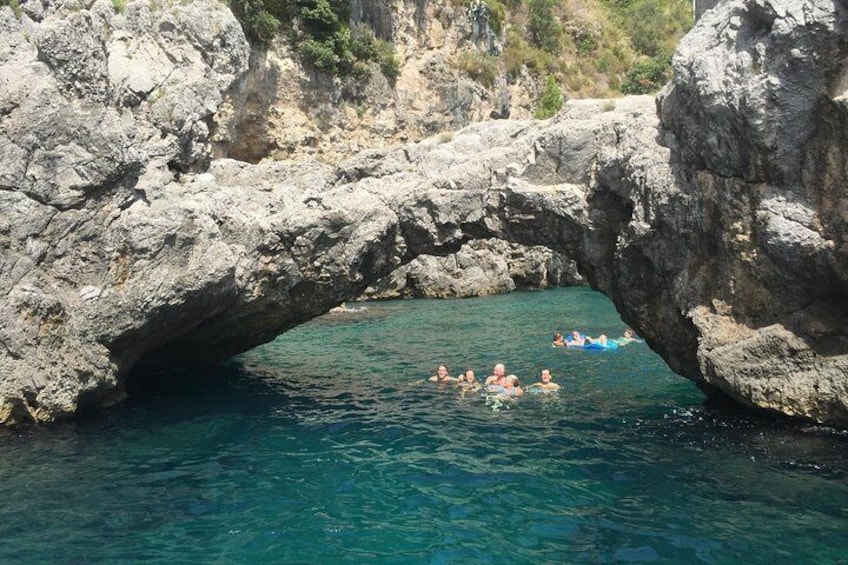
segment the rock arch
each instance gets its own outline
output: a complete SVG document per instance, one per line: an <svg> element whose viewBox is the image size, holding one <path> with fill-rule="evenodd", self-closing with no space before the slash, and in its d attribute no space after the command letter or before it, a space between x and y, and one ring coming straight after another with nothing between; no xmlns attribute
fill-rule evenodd
<svg viewBox="0 0 848 565"><path fill-rule="evenodd" d="M0 8L0 36L12 49L0 53L0 154L4 155L0 180L0 422L47 421L74 414L84 404L108 404L120 396L126 374L141 362L222 358L259 344L361 293L368 284L417 255L453 252L466 240L488 237L568 251L592 286L610 296L621 314L675 370L710 392L720 391L746 405L839 424L848 424L848 262L845 239L846 111L844 77L846 13L827 1L804 5L768 0L756 4L730 0L705 13L677 51L674 81L660 97L572 102L550 122L493 121L404 147L367 152L335 167L307 161L252 164L210 157L209 121L228 86L247 69L248 48L231 14L219 4L200 12L151 12L145 3L134 3L116 20L108 3L94 3L92 10L22 22ZM106 23L165 29L152 52L120 33L97 35ZM725 25L731 18L768 20L771 32L745 37L756 25ZM34 42L23 41L23 25L31 25ZM91 59L73 50L91 45Z"/></svg>

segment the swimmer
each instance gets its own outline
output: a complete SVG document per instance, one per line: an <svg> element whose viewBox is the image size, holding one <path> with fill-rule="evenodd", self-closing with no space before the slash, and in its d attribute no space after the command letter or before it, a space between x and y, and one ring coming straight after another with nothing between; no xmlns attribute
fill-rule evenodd
<svg viewBox="0 0 848 565"><path fill-rule="evenodd" d="M540 374L541 382L537 382L532 384L527 388L532 389L536 389L543 392L553 392L557 391L562 387L558 384L552 382L552 375L549 369L543 369Z"/></svg>
<svg viewBox="0 0 848 565"><path fill-rule="evenodd" d="M499 363L494 366L493 370L493 374L487 377L485 381L485 385L492 385L503 386L506 377L505 374L505 364Z"/></svg>
<svg viewBox="0 0 848 565"><path fill-rule="evenodd" d="M473 370L469 369L457 380L457 386L463 389L463 392L470 390L471 391L475 391L480 390L481 386L479 382L477 382L475 374Z"/></svg>
<svg viewBox="0 0 848 565"><path fill-rule="evenodd" d="M504 381L503 391L498 394L504 397L517 397L523 395L524 392L520 385L518 377L513 374L509 374Z"/></svg>
<svg viewBox="0 0 848 565"><path fill-rule="evenodd" d="M619 346L634 342L641 342L641 340L635 338L632 330L628 328L624 332L623 337L613 339L612 342L615 343Z"/></svg>
<svg viewBox="0 0 848 565"><path fill-rule="evenodd" d="M566 345L565 341L561 332L555 332L553 338L552 346L555 347L563 347Z"/></svg>
<svg viewBox="0 0 848 565"><path fill-rule="evenodd" d="M579 332L575 330L576 331L572 331L566 343L567 346L582 346L586 343L586 339Z"/></svg>
<svg viewBox="0 0 848 565"><path fill-rule="evenodd" d="M585 338L585 343L593 344L597 344L603 347L607 347L609 343L608 337L604 334L601 334L597 339L589 337Z"/></svg>
<svg viewBox="0 0 848 565"><path fill-rule="evenodd" d="M451 382L455 382L457 379L449 375L448 369L446 365L439 365L437 368L436 374L427 379L431 382L446 383Z"/></svg>

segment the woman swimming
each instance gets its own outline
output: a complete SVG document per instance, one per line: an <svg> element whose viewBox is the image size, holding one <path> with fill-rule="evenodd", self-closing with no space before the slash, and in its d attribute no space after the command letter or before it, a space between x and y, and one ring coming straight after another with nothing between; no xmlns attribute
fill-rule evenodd
<svg viewBox="0 0 848 565"><path fill-rule="evenodd" d="M503 387L503 391L498 394L508 398L521 396L524 392L520 385L518 377L513 374L511 374L506 377Z"/></svg>
<svg viewBox="0 0 848 565"><path fill-rule="evenodd" d="M471 391L475 391L480 390L481 386L479 382L476 379L474 371L469 369L457 379L456 385L464 390L462 392Z"/></svg>
<svg viewBox="0 0 848 565"><path fill-rule="evenodd" d="M449 375L448 369L446 365L439 365L437 368L436 374L427 379L431 382L444 383L455 382L457 379Z"/></svg>

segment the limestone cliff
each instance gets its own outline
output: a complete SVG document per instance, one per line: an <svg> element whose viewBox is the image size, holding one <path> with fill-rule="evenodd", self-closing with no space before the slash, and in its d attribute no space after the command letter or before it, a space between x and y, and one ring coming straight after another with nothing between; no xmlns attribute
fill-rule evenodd
<svg viewBox="0 0 848 565"><path fill-rule="evenodd" d="M608 101L573 101L552 121L498 120L472 124L450 136L434 136L417 143L362 152L336 166L307 160L253 163L213 157L213 141L225 96L238 101L250 65L247 43L231 14L215 1L129 3L122 13L106 0L89 5L24 2L20 19L10 8L0 9L0 284L0 421L47 421L118 399L128 373L135 367L228 356L252 347L361 293L367 286L420 254L445 255L468 241L490 238L569 251L590 284L610 296L624 318L679 372L710 392L724 392L744 404L834 423L848 424L848 338L846 334L846 72L846 6L835 1L729 0L706 12L674 57L675 78L660 98L637 97Z"/></svg>
<svg viewBox="0 0 848 565"><path fill-rule="evenodd" d="M400 62L400 75L392 83L376 69L368 78L334 77L298 63L285 37L278 38L268 49L255 51L248 73L234 86L230 98L217 113L213 146L218 156L227 156L249 161L314 158L329 163L335 163L360 151L416 141L440 133L445 134L504 110L515 118L529 118L539 91L538 79L521 75L509 85L502 77L488 87L454 68L459 54L479 54L479 48L470 41L472 27L462 7L448 2L428 2L395 0L385 2L353 2L353 20L367 22L375 27L377 35L391 40Z"/></svg>
<svg viewBox="0 0 848 565"><path fill-rule="evenodd" d="M663 126L673 137L674 158L681 166L681 202L691 209L674 222L656 233L678 241L680 266L662 285L673 290L682 317L690 320L697 335L692 372L744 403L820 419L847 420L848 370L846 224L846 71L848 7L843 1L805 2L752 0L724 3L704 14L696 29L683 40L674 59L675 78L659 101Z"/></svg>
<svg viewBox="0 0 848 565"><path fill-rule="evenodd" d="M376 37L393 42L400 62L400 76L390 82L375 67L367 78L336 77L299 63L284 32L267 48L254 50L248 72L235 84L214 118L212 142L214 154L249 161L312 158L333 164L360 151L419 140L437 133L449 137L450 132L493 115L530 119L540 80L525 73L508 82L503 72L490 85L471 78L455 66L461 55L484 57L484 44L472 42L473 24L460 4L448 2L414 2L405 0L351 1L351 25L369 25ZM447 257L424 257L394 273L366 293L369 298L478 296L524 288L539 289L552 285L581 283L572 260L546 250L496 243L485 249L463 246L460 254Z"/></svg>

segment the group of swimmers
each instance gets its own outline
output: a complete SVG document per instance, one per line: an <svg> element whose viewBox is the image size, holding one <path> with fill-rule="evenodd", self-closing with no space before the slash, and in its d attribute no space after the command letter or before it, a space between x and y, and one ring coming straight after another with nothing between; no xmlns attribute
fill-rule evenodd
<svg viewBox="0 0 848 565"><path fill-rule="evenodd" d="M504 363L499 363L494 366L491 375L487 376L482 383L478 381L473 370L468 369L458 377L450 376L447 365L439 365L434 375L429 377L428 381L444 385L452 384L461 390L463 396L468 392L476 392L481 391L501 399L506 399L522 396L525 392L516 374L507 374ZM552 346L557 347L578 347L615 348L621 345L640 340L634 337L632 330L626 329L621 338L609 339L603 334L596 338L585 335L575 330L566 339L561 332L555 332ZM558 384L551 381L553 377L550 369L541 369L539 380L529 385L527 389L531 392L556 392L562 387Z"/></svg>
<svg viewBox="0 0 848 565"><path fill-rule="evenodd" d="M515 374L507 374L505 364L499 363L494 366L492 375L487 376L482 384L478 381L473 370L468 369L459 377L451 377L446 365L439 365L435 374L427 380L441 384L453 384L464 393L481 391L496 395L501 398L511 398L521 396L525 393L518 378ZM540 374L540 381L531 384L526 388L533 392L555 392L561 388L559 384L552 382L552 375L550 369L543 369Z"/></svg>
<svg viewBox="0 0 848 565"><path fill-rule="evenodd" d="M596 346L599 348L614 348L636 341L641 341L634 337L632 330L628 328L624 332L623 336L619 338L609 339L606 335L602 334L596 338L583 334L576 330L572 331L566 339L561 332L555 332L553 338L552 347L579 347Z"/></svg>

